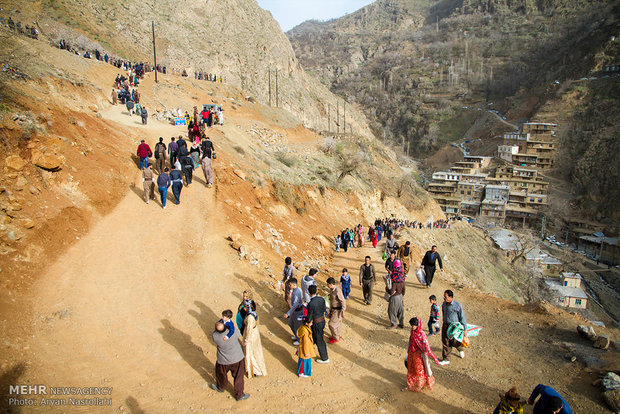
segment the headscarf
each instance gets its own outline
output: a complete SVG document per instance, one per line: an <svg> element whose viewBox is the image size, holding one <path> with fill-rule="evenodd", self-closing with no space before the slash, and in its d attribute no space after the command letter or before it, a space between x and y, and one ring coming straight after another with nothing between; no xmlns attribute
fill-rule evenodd
<svg viewBox="0 0 620 414"><path fill-rule="evenodd" d="M258 317L254 307L253 309L253 301L249 300L244 300L243 303L244 310L247 309L246 312L246 318L247 316L248 315L252 315L256 320Z"/></svg>
<svg viewBox="0 0 620 414"><path fill-rule="evenodd" d="M396 258L393 265L393 269L390 275L391 279L393 283L401 283L405 282L405 276L403 267L400 265L400 261Z"/></svg>
<svg viewBox="0 0 620 414"><path fill-rule="evenodd" d="M409 351L414 352L418 350L430 357L438 364L439 364L438 358L434 354L431 349L426 335L423 330L422 325L419 318L417 318L419 322L417 327L412 327L411 332L409 344Z"/></svg>

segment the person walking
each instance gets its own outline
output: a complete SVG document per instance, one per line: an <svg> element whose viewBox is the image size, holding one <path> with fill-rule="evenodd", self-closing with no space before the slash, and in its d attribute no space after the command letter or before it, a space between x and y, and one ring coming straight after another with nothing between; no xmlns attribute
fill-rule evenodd
<svg viewBox="0 0 620 414"><path fill-rule="evenodd" d="M304 314L303 297L301 288L298 287L297 279L293 277L287 280L291 294L290 297L290 309L284 316L285 319L289 319L289 326L293 334L291 337L294 345L298 345L298 339L297 332L302 323L305 316Z"/></svg>
<svg viewBox="0 0 620 414"><path fill-rule="evenodd" d="M117 91L113 88L112 90L111 97L112 101L112 105L117 105L118 103L118 95Z"/></svg>
<svg viewBox="0 0 620 414"><path fill-rule="evenodd" d="M188 156L182 156L179 160L182 168L182 172L185 178L186 187L187 186L189 186L192 182L194 166L192 158Z"/></svg>
<svg viewBox="0 0 620 414"><path fill-rule="evenodd" d="M215 152L213 144L207 136L203 141L201 145L202 157L201 164L203 173L205 177L206 184L208 188L212 188L213 178L213 172L212 159L215 158Z"/></svg>
<svg viewBox="0 0 620 414"><path fill-rule="evenodd" d="M163 209L167 208L166 207L167 191L171 184L170 178L168 172L169 170L166 166L163 173L159 175L157 179L157 183Z"/></svg>
<svg viewBox="0 0 620 414"><path fill-rule="evenodd" d="M251 302L248 300L243 302L243 308L245 312L243 335L243 344L245 348L245 369L249 378L255 376L259 377L267 374L260 335L257 322L258 316L255 310L253 310Z"/></svg>
<svg viewBox="0 0 620 414"><path fill-rule="evenodd" d="M396 252L398 244L394 236L394 234L390 234L387 240L386 241L385 248L385 252L386 256L389 256L392 252Z"/></svg>
<svg viewBox="0 0 620 414"><path fill-rule="evenodd" d="M146 204L149 204L149 200L154 198L154 191L155 179L152 172L151 165L149 165L142 170L143 175L142 179L144 192L144 197Z"/></svg>
<svg viewBox="0 0 620 414"><path fill-rule="evenodd" d="M467 337L467 325L464 311L462 305L453 299L454 293L450 290L446 290L443 295L444 301L442 304L442 311L443 321L441 333L442 347L442 365L449 363L448 358L453 347L457 349L460 359L465 357L464 349L461 344L456 339L448 337L448 328L451 323L458 322L464 327L464 338Z"/></svg>
<svg viewBox="0 0 620 414"><path fill-rule="evenodd" d="M404 246L399 247L397 252L397 256L399 259L403 268L405 275L408 275L409 270L411 262L412 256L411 244L410 241L407 241Z"/></svg>
<svg viewBox="0 0 620 414"><path fill-rule="evenodd" d="M164 171L165 164L166 158L166 146L163 141L163 137L159 137L159 142L155 145L154 152L155 159L157 169L160 174Z"/></svg>
<svg viewBox="0 0 620 414"><path fill-rule="evenodd" d="M227 338L227 331L223 323L217 321L212 337L217 346L217 356L215 370L216 384L211 384L211 388L218 392L223 393L228 383L227 373L231 371L234 381L234 394L237 401L248 399L250 394L244 392L244 381L245 367L243 350L239 341L240 335L236 329L231 337Z"/></svg>
<svg viewBox="0 0 620 414"><path fill-rule="evenodd" d="M178 147L178 146L177 142L175 142L175 137L171 137L171 141L168 146L168 153L170 161L171 167L172 168L174 168L174 166L176 159L176 154Z"/></svg>
<svg viewBox="0 0 620 414"><path fill-rule="evenodd" d="M282 274L283 278L282 279L282 288L284 292L284 298L289 307L291 307L290 287L286 282L292 278L297 278L297 269L293 266L291 257L285 257L285 265Z"/></svg>
<svg viewBox="0 0 620 414"><path fill-rule="evenodd" d="M172 189L173 194L175 199L175 202L178 206L180 203L180 198L181 192L183 188L183 179L181 171L175 168L170 173L170 177Z"/></svg>
<svg viewBox="0 0 620 414"><path fill-rule="evenodd" d="M318 270L312 267L309 271L308 275L304 276L301 281L301 287L303 295L303 303L308 304L311 299L311 294L309 293L309 289L312 285L316 286L315 276Z"/></svg>
<svg viewBox="0 0 620 414"><path fill-rule="evenodd" d="M365 305L370 305L372 301L372 292L373 288L376 284L376 278L375 269L373 264L371 264L371 260L370 256L365 256L365 263L360 266L359 279L360 286L362 286L364 301Z"/></svg>
<svg viewBox="0 0 620 414"><path fill-rule="evenodd" d="M328 326L332 335L329 339L329 343L332 344L339 342L341 340L342 324L345 315L346 305L346 301L341 287L337 286L335 279L331 277L327 279L327 285L329 289L330 310L329 313L329 322Z"/></svg>
<svg viewBox="0 0 620 414"><path fill-rule="evenodd" d="M532 414L542 414L546 413L561 414L572 414L573 412L569 404L556 390L549 386L541 384L538 384L534 389L528 400L528 404L534 405ZM534 404L537 398L539 398L537 402Z"/></svg>
<svg viewBox="0 0 620 414"><path fill-rule="evenodd" d="M432 351L427 337L422 328L422 324L419 318L415 317L409 320L411 327L411 331L408 348L408 355L406 360L407 370L407 386L400 391L406 391L421 392L426 385L431 391L435 383L431 368L429 358L436 362L439 366L439 360Z"/></svg>
<svg viewBox="0 0 620 414"><path fill-rule="evenodd" d="M312 322L310 318L306 317L302 322L295 335L300 338L297 344L299 346L298 351L298 362L297 373L300 378L307 378L311 376L311 368L312 358L316 358L311 328Z"/></svg>
<svg viewBox="0 0 620 414"><path fill-rule="evenodd" d="M149 162L149 157L152 156L152 152L148 144L146 144L144 140L141 140L141 142L138 147L137 150L137 155L140 159L140 169L146 168L148 166Z"/></svg>
<svg viewBox="0 0 620 414"><path fill-rule="evenodd" d="M423 268L426 276L426 282L427 288L431 287L435 271L436 271L436 263L438 262L442 273L443 271L443 266L441 258L437 250L437 246L433 245L430 250L426 252L421 263L420 268Z"/></svg>
<svg viewBox="0 0 620 414"><path fill-rule="evenodd" d="M393 270L389 276L390 280L389 287L386 287L386 291L389 295L388 315L391 323L386 329L393 329L397 327L404 328L404 305L405 283L405 277L403 269L399 260L397 258L394 262Z"/></svg>
<svg viewBox="0 0 620 414"><path fill-rule="evenodd" d="M330 362L327 351L324 335L325 320L326 304L324 298L317 296L317 286L312 284L309 288L309 294L311 295L311 299L307 306L307 318L312 321L312 335L319 352L319 359L315 362L324 364Z"/></svg>

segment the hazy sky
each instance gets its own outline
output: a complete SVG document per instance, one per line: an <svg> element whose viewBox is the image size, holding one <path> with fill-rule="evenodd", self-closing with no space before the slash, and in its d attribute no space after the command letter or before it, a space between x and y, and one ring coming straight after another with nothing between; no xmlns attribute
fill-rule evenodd
<svg viewBox="0 0 620 414"><path fill-rule="evenodd" d="M283 31L287 31L306 20L314 19L321 20L326 20L341 17L346 14L357 10L373 2L375 0L257 0L260 7L271 12L274 17L279 23Z"/></svg>

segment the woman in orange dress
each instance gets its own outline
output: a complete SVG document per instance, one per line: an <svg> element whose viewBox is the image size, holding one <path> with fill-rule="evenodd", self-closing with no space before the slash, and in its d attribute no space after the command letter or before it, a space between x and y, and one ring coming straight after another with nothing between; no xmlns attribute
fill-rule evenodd
<svg viewBox="0 0 620 414"><path fill-rule="evenodd" d="M406 361L408 370L407 375L407 386L400 391L408 390L415 392L420 392L426 385L431 391L435 382L430 365L430 357L439 365L439 361L432 351L429 344L427 337L422 328L419 318L415 317L410 320L411 330L408 351L408 356Z"/></svg>

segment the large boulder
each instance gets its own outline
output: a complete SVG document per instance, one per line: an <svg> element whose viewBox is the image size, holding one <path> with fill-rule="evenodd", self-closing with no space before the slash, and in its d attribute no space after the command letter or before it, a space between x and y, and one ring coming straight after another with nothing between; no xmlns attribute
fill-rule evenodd
<svg viewBox="0 0 620 414"><path fill-rule="evenodd" d="M316 235L312 237L313 240L318 241L322 248L329 248L333 245L332 244L324 235Z"/></svg>
<svg viewBox="0 0 620 414"><path fill-rule="evenodd" d="M577 328L578 333L583 337L590 340L594 340L596 338L596 334L594 330L591 326L581 325L580 324Z"/></svg>
<svg viewBox="0 0 620 414"><path fill-rule="evenodd" d="M16 155L11 155L5 159L5 165L9 168L16 171L22 171L25 165L25 161L20 157Z"/></svg>
<svg viewBox="0 0 620 414"><path fill-rule="evenodd" d="M62 167L62 159L60 156L50 153L45 153L37 151L33 151L32 156L32 163L41 168L50 171L59 171Z"/></svg>
<svg viewBox="0 0 620 414"><path fill-rule="evenodd" d="M594 342L593 347L605 350L609 348L610 344L610 339L609 335L599 335Z"/></svg>

